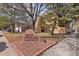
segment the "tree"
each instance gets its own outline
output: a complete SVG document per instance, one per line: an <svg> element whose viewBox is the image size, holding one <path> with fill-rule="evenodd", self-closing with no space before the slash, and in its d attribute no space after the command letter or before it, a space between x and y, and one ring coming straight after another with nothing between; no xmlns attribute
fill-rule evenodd
<svg viewBox="0 0 79 59"><path fill-rule="evenodd" d="M4 15L8 17L9 17L11 26L12 32L15 32L15 23L14 25L15 21L16 9L12 8L13 5L10 3L4 3L0 5L1 7L0 8L0 12Z"/></svg>
<svg viewBox="0 0 79 59"><path fill-rule="evenodd" d="M69 4L65 3L67 4L61 3L49 3L51 4L47 3L20 3L22 4L18 3L11 3L13 4L9 3L8 4L6 3L4 4L0 4L0 12L4 14L5 15L7 15L11 20L11 24L13 21L14 23L17 16L19 17L23 17L25 19L23 20L30 21L30 24L32 24L32 29L35 30L35 24L38 17L42 16L46 13L53 13L54 14L55 12L55 15L51 15L50 17L53 22L55 20L52 20L52 17L55 16L57 17L55 17L56 19L55 18L56 22L60 19L58 18L62 18L60 17L62 16L66 18L70 18L71 20L72 16L77 15L79 14L79 4L75 4L71 3L73 4ZM49 17L47 16L46 16L47 20ZM12 27L13 29L14 32L14 27Z"/></svg>
<svg viewBox="0 0 79 59"><path fill-rule="evenodd" d="M58 23L58 26L64 26L68 23L69 25L69 21L72 20L72 17L79 14L78 11L79 13L79 4L73 4L75 3L70 4L66 3L66 4L61 3L63 4L59 3L58 4L56 3L50 3L52 4L48 4L47 8L48 6L48 12L56 12L57 14L58 15L59 15L57 19L55 19L55 21L59 22ZM53 31L50 32L53 32L54 31L55 25L53 26L52 24L53 28L52 26ZM55 22L54 22L55 24L57 23ZM51 16L51 18L52 18L52 17ZM54 21L54 20L53 20L53 21Z"/></svg>
<svg viewBox="0 0 79 59"><path fill-rule="evenodd" d="M34 31L35 29L35 25L37 18L41 15L46 11L46 6L47 8L46 4L40 3L24 3L18 4L20 3L16 4L18 3L11 3L13 4L10 3L6 4L8 3L3 3L5 4L2 4L0 9L3 14L7 15L11 18L11 22L15 21L16 16L20 16L18 17L22 16L26 19L24 20L27 20L31 22L32 22L32 27ZM13 29L14 32L14 27L12 27Z"/></svg>
<svg viewBox="0 0 79 59"><path fill-rule="evenodd" d="M32 23L32 27L34 31L35 29L35 24L37 19L41 14L45 12L47 6L45 4L41 3L29 3L27 4L21 4L19 5L24 12L26 13L25 16L29 18L29 19ZM19 10L18 8L15 9ZM20 10L20 11L21 11L22 10Z"/></svg>
<svg viewBox="0 0 79 59"><path fill-rule="evenodd" d="M51 34L54 34L54 30L57 23L59 17L60 17L58 13L54 12L47 12L49 13L45 13L47 14L42 16L42 20L43 20L45 25L42 26L45 26L43 27L48 26L48 28L52 28Z"/></svg>
<svg viewBox="0 0 79 59"><path fill-rule="evenodd" d="M7 28L10 24L10 19L5 16L0 16L0 30Z"/></svg>

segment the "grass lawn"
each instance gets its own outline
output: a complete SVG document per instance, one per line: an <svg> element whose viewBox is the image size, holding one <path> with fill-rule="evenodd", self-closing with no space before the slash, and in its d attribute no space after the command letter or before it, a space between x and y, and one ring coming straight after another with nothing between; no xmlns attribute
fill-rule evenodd
<svg viewBox="0 0 79 59"><path fill-rule="evenodd" d="M4 34L7 38L9 42L17 41L18 40L22 40L24 35L24 33L17 33L5 32ZM63 35L58 34L54 35L50 35L49 33L36 33L37 35L38 36L42 38L43 39L51 39L57 41L59 41L63 39Z"/></svg>
<svg viewBox="0 0 79 59"><path fill-rule="evenodd" d="M23 33L17 33L5 32L4 34L7 38L9 42L17 41L18 40L22 40L23 38Z"/></svg>

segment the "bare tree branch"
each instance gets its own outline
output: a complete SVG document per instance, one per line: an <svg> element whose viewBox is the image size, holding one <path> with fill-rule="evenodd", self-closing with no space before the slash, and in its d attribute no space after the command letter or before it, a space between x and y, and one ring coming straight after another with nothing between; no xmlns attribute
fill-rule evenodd
<svg viewBox="0 0 79 59"><path fill-rule="evenodd" d="M44 10L45 10L46 7L47 9L47 5L46 5L41 9L40 7L39 13L40 13ZM41 8L43 6L42 4Z"/></svg>
<svg viewBox="0 0 79 59"><path fill-rule="evenodd" d="M32 17L32 16L28 10L27 10L23 4L20 4L22 8L26 11L26 14L27 12L29 16Z"/></svg>

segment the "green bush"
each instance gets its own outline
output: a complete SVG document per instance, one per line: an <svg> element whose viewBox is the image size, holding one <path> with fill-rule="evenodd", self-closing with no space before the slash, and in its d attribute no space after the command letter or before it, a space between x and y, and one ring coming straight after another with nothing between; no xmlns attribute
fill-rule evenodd
<svg viewBox="0 0 79 59"><path fill-rule="evenodd" d="M0 16L0 29L2 29L8 26L9 24L10 26L10 19L8 17L4 16Z"/></svg>
<svg viewBox="0 0 79 59"><path fill-rule="evenodd" d="M68 18L64 17L60 17L62 18L59 18L58 22L58 26L63 27L69 22Z"/></svg>

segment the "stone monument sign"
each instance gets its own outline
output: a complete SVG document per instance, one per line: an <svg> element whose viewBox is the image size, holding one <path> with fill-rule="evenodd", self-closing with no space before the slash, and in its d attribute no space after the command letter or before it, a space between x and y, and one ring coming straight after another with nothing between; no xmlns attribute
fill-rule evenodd
<svg viewBox="0 0 79 59"><path fill-rule="evenodd" d="M38 40L38 36L36 34L32 29L29 29L25 31L24 40L25 41L37 41Z"/></svg>

